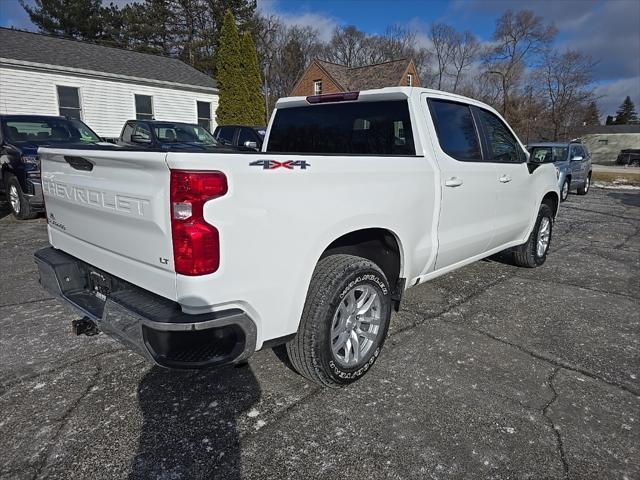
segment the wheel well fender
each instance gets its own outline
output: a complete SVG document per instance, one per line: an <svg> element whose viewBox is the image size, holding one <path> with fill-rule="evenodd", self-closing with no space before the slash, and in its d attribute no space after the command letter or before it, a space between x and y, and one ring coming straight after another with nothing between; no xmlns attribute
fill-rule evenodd
<svg viewBox="0 0 640 480"><path fill-rule="evenodd" d="M384 272L392 290L392 298L396 303L397 310L404 288L404 279L402 273L403 258L401 244L397 236L392 231L382 228L366 228L347 233L332 241L321 254L319 260L333 254L349 254L366 258L376 264Z"/></svg>
<svg viewBox="0 0 640 480"><path fill-rule="evenodd" d="M547 192L543 197L541 203L545 203L549 205L553 212L554 213L554 219L558 212L559 204L559 199L558 195L554 192Z"/></svg>

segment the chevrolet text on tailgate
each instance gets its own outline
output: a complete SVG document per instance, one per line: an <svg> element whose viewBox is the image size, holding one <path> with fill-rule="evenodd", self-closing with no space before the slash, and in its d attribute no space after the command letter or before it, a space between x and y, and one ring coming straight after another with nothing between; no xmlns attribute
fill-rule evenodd
<svg viewBox="0 0 640 480"><path fill-rule="evenodd" d="M51 247L36 252L41 284L85 316L74 323L79 331L105 331L160 365L169 368L201 368L241 362L261 348L284 345L293 366L302 375L327 387L345 385L364 375L380 355L394 308L397 312L405 289L506 249L520 267L535 267L545 262L560 198L553 165L529 163L526 151L512 130L493 109L472 99L422 88L398 87L278 101L261 153L153 151L102 147L41 149L41 171Z"/></svg>

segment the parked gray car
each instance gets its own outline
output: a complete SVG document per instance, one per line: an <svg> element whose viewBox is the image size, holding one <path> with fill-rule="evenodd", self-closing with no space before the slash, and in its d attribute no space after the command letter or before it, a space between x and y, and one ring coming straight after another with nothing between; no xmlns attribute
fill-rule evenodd
<svg viewBox="0 0 640 480"><path fill-rule="evenodd" d="M561 201L566 200L571 190L576 190L578 195L586 195L590 186L592 172L591 155L586 146L580 142L560 143L557 142L553 143L549 142L547 143L536 143L527 145L530 155L530 161L537 163L553 163L556 168L558 179L558 183L561 193Z"/></svg>

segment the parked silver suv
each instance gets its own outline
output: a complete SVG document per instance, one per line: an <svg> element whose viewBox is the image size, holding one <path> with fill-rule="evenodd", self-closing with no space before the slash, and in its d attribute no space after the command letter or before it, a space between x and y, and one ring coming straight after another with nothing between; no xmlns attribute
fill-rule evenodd
<svg viewBox="0 0 640 480"><path fill-rule="evenodd" d="M527 145L530 155L530 161L537 163L553 163L556 168L558 179L558 183L561 193L561 200L565 202L571 189L575 189L578 195L586 195L590 186L592 172L591 155L586 146L580 142L560 143L536 143Z"/></svg>

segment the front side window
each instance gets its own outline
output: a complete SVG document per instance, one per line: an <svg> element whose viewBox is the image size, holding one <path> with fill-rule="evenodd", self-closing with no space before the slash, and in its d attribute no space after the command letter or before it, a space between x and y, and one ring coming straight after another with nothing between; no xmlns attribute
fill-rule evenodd
<svg viewBox="0 0 640 480"><path fill-rule="evenodd" d="M234 134L235 132L235 127L223 126L218 129L216 134L216 138L221 144L226 145L233 145Z"/></svg>
<svg viewBox="0 0 640 480"><path fill-rule="evenodd" d="M319 95L322 94L322 80L315 80L314 83L314 93L315 95Z"/></svg>
<svg viewBox="0 0 640 480"><path fill-rule="evenodd" d="M568 151L568 147L554 147L554 162L562 162L567 160Z"/></svg>
<svg viewBox="0 0 640 480"><path fill-rule="evenodd" d="M251 130L247 128L242 128L239 133L238 140L238 145L243 146L244 146L246 141L254 142L257 144L259 144L258 140L252 130Z"/></svg>
<svg viewBox="0 0 640 480"><path fill-rule="evenodd" d="M490 150L488 161L502 163L518 163L524 161L526 158L518 142L514 136L502 121L494 113L482 109L478 109L479 116L484 128Z"/></svg>
<svg viewBox="0 0 640 480"><path fill-rule="evenodd" d="M267 147L270 152L334 154L383 155L415 155L415 148L407 100L359 102L351 103L332 103L277 109Z"/></svg>
<svg viewBox="0 0 640 480"><path fill-rule="evenodd" d="M438 137L439 143L443 151L450 156L461 161L482 161L482 157L479 140L471 110L469 105L441 100L431 99L429 102Z"/></svg>
<svg viewBox="0 0 640 480"><path fill-rule="evenodd" d="M152 97L145 95L140 95L136 94L135 99L136 119L141 120L153 120L153 112Z"/></svg>
<svg viewBox="0 0 640 480"><path fill-rule="evenodd" d="M203 128L211 132L211 103L198 101L197 104L197 123Z"/></svg>
<svg viewBox="0 0 640 480"><path fill-rule="evenodd" d="M61 86L57 86L58 101L59 109L59 114L66 117L81 120L81 107L79 93L79 89L75 87Z"/></svg>

